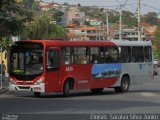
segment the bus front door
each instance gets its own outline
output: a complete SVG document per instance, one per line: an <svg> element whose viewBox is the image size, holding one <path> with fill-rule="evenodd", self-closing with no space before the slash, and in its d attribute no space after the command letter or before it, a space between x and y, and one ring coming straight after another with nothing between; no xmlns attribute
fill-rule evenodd
<svg viewBox="0 0 160 120"><path fill-rule="evenodd" d="M48 92L55 92L60 90L60 85L59 81L60 77L60 64L59 60L60 62L59 55L59 50L57 49L49 48L51 49L47 49L46 54L46 66L45 81L46 85L45 87L45 91Z"/></svg>

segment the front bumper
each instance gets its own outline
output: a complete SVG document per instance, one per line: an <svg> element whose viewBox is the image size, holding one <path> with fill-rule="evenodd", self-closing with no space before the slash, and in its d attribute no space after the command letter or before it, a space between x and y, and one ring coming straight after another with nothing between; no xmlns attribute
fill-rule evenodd
<svg viewBox="0 0 160 120"><path fill-rule="evenodd" d="M45 93L45 83L42 83L38 85L18 85L9 83L9 91L29 91L27 92L31 91L34 92L38 92Z"/></svg>

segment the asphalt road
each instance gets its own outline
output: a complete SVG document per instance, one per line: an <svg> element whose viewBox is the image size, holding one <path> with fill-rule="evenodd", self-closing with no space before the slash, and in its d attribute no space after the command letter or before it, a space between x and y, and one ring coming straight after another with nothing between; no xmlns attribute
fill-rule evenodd
<svg viewBox="0 0 160 120"><path fill-rule="evenodd" d="M100 94L92 94L89 90L87 91L82 91L72 94L71 97L67 98L63 98L61 93L43 95L41 98L35 98L32 92L28 94L29 93L20 92L22 93L16 92L8 92L4 94L0 95L0 113L11 114L11 113L18 114L85 114L102 113L100 114L107 113L160 113L160 75L155 77L155 79L142 85L139 85L130 87L130 91L126 93L120 94L116 94L113 89L106 89Z"/></svg>

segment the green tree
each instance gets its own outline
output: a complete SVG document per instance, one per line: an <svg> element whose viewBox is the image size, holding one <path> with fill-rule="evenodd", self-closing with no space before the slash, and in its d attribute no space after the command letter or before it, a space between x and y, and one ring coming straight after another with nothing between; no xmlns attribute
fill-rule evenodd
<svg viewBox="0 0 160 120"><path fill-rule="evenodd" d="M62 11L56 10L55 10L53 14L53 19L57 21L55 22L61 22L62 18L64 14Z"/></svg>
<svg viewBox="0 0 160 120"><path fill-rule="evenodd" d="M137 26L137 19L132 12L127 11L123 11L122 14L122 21L124 25L125 23L128 27L132 27Z"/></svg>
<svg viewBox="0 0 160 120"><path fill-rule="evenodd" d="M91 7L87 6L82 6L81 8L80 6L80 11L83 12L87 12L91 10Z"/></svg>
<svg viewBox="0 0 160 120"><path fill-rule="evenodd" d="M89 21L84 21L84 24L88 26L91 26Z"/></svg>
<svg viewBox="0 0 160 120"><path fill-rule="evenodd" d="M0 37L1 43L7 43L6 40L10 41L11 36L15 36L19 34L19 33L22 29L25 21L26 21L27 18L26 11L24 11L20 4L16 3L16 1L14 0L1 0L0 3L0 27L1 25L0 30Z"/></svg>
<svg viewBox="0 0 160 120"><path fill-rule="evenodd" d="M64 4L62 5L69 6L69 3L68 2L64 2Z"/></svg>
<svg viewBox="0 0 160 120"><path fill-rule="evenodd" d="M156 50L156 54L158 54L158 58L160 58L160 26L158 26L154 34L154 39L153 44L156 48L155 52Z"/></svg>
<svg viewBox="0 0 160 120"><path fill-rule="evenodd" d="M64 30L65 28L61 26L53 24L52 19L51 19L46 16L43 16L31 22L27 23L25 28L21 34L21 38L24 39L57 39L66 38L66 34Z"/></svg>
<svg viewBox="0 0 160 120"><path fill-rule="evenodd" d="M152 25L158 25L158 22L157 13L153 12L149 12L143 16L143 21L148 23Z"/></svg>
<svg viewBox="0 0 160 120"><path fill-rule="evenodd" d="M80 20L76 19L73 19L72 22L77 25L80 25Z"/></svg>
<svg viewBox="0 0 160 120"><path fill-rule="evenodd" d="M118 23L119 21L119 14L117 13L109 13L109 23Z"/></svg>
<svg viewBox="0 0 160 120"><path fill-rule="evenodd" d="M33 2L32 7L31 5L32 10L39 10L39 2L37 1L35 2Z"/></svg>
<svg viewBox="0 0 160 120"><path fill-rule="evenodd" d="M35 1L33 0L22 0L22 4L23 4L25 8L30 9L32 9L32 5L33 5Z"/></svg>
<svg viewBox="0 0 160 120"><path fill-rule="evenodd" d="M79 3L76 5L79 7L81 7L81 4Z"/></svg>

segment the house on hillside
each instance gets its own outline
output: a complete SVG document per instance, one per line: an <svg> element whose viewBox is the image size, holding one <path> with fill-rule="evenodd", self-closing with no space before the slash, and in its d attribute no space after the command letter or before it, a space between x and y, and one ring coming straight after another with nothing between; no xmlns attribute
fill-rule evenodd
<svg viewBox="0 0 160 120"><path fill-rule="evenodd" d="M112 36L114 36L112 32L114 32L110 29L109 29L110 31L108 36L107 33L107 28L103 26L104 27L100 26L78 26L71 24L70 25L69 24L67 28L68 34L69 41L70 40L108 40L107 38L109 37L110 39L114 37Z"/></svg>
<svg viewBox="0 0 160 120"><path fill-rule="evenodd" d="M67 17L66 21L67 19L67 24L68 24L74 20L72 19L77 19L82 21L82 20L85 16L85 12L81 12L79 11L79 7L76 5L72 5L70 6L69 7L67 12L66 10L66 19Z"/></svg>
<svg viewBox="0 0 160 120"><path fill-rule="evenodd" d="M103 22L102 19L98 18L90 18L89 21L90 25L93 26L102 26Z"/></svg>
<svg viewBox="0 0 160 120"><path fill-rule="evenodd" d="M137 29L123 29L122 32L122 40L136 41L138 41L138 33ZM144 32L145 31L141 31L141 40L144 41L145 41L146 36ZM115 35L114 39L119 40L119 31L115 31Z"/></svg>
<svg viewBox="0 0 160 120"><path fill-rule="evenodd" d="M44 11L48 11L52 9L58 9L60 6L60 4L52 2L53 3L42 2L42 0L39 4L39 6L40 10Z"/></svg>
<svg viewBox="0 0 160 120"><path fill-rule="evenodd" d="M158 26L153 25L155 26L150 26L146 27L146 29L144 31L146 35L146 40L150 40L153 41L154 33L157 27Z"/></svg>

